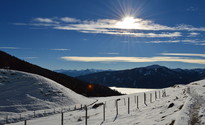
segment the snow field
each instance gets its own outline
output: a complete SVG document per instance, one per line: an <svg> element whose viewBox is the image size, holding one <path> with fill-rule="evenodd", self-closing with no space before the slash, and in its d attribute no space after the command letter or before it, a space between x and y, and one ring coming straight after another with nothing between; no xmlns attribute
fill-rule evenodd
<svg viewBox="0 0 205 125"><path fill-rule="evenodd" d="M103 107L102 105L94 109L92 104L88 106L88 110L87 125L94 125L144 125L188 125L194 122L197 124L205 124L205 80L198 81L185 85L176 85L172 87L166 88L166 97L162 97L163 89L148 91L146 91L146 106L144 103L144 92L131 94L127 95L107 97L91 98L87 98L79 95L64 87L59 85L53 81L34 74L30 74L14 71L8 71L0 70L0 100L6 100L4 101L0 101L0 120L5 121L6 116L9 115L9 122L17 122L8 125L24 125L25 120L18 122L21 113L22 120L27 119L27 125L61 125L62 114L61 114L63 106L63 121L64 125L85 125L85 109L81 110L69 111L69 106L74 109L81 106L80 104L87 105L97 101L95 104L100 103L106 103L105 112L105 120L103 120ZM128 97L130 101L129 112L128 114ZM118 110L118 116L116 110L116 99ZM155 99L155 91L157 94L157 99ZM139 103L137 107L137 95ZM22 102L18 100L22 98ZM129 93L129 90L124 89ZM21 78L21 81L17 80ZM34 116L34 112L35 110L35 118Z"/></svg>
<svg viewBox="0 0 205 125"><path fill-rule="evenodd" d="M73 106L82 104L83 105L87 105L92 103L96 101L96 100L88 98L78 94L67 88L51 80L41 76L34 74L17 71L11 70L0 69L0 123L4 124L6 120L10 122L18 121L19 118L24 119L28 119L33 116L35 110L35 114L37 118L38 117L44 116L44 110L46 115L51 114L53 114L52 113L54 109L59 110L63 107L68 108L69 106L73 107Z"/></svg>
<svg viewBox="0 0 205 125"><path fill-rule="evenodd" d="M177 88L170 88L166 89L168 95L165 97L160 97L159 99L159 91L160 91L160 96L162 96L162 90L161 90L156 91L157 93L157 98L155 101L155 91L154 91L146 92L147 97L146 101L147 107L144 103L144 93L140 93L121 96L106 97L98 98L93 98L98 100L97 104L98 103L102 102L107 104L106 105L105 121L103 121L103 106L99 106L99 107L95 109L91 108L91 106L88 107L88 124L94 125L101 124L109 124L107 125L116 124L121 125L126 124L155 125L164 125L169 124L174 120L176 119L176 114L180 109L179 107L184 103L186 95L182 93L185 88L184 86L180 86L176 89ZM84 125L85 123L85 110L78 110L80 111L66 112L64 114L64 125ZM29 125L46 125L44 124L56 125L61 124L61 114L57 114L55 115L36 119L28 120L27 123ZM138 110L137 105L135 102L135 96L138 96L139 102L139 108ZM116 101L117 99L121 99L118 102L118 115L116 115ZM130 98L130 112L128 115L128 98ZM174 102L174 106L172 108L168 108L171 102ZM22 121L18 123L11 124L14 125L20 125L24 123ZM152 102L150 102L150 93L152 93L152 98L153 96ZM177 95L181 92L181 96Z"/></svg>

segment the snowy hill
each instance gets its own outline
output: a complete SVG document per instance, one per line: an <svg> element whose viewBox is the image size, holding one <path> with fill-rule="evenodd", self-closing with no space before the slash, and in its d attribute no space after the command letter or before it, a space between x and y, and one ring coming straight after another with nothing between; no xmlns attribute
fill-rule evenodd
<svg viewBox="0 0 205 125"><path fill-rule="evenodd" d="M205 125L205 80L202 80L191 83L187 85L176 85L172 87L166 88L166 96L162 98L162 93L164 90L160 89L152 91L146 92L146 106L144 103L144 93L138 93L120 96L94 98L98 100L98 103L105 103L105 120L103 120L103 106L99 106L98 108L92 108L92 106L88 106L88 117L87 121L88 125L114 125L112 124L119 125ZM79 111L65 112L64 115L63 120L64 125L85 125L85 110L77 110ZM55 115L39 118L28 120L27 123L29 125L57 125L61 124L61 114L55 114ZM135 99L137 95L139 98L139 102L138 109ZM22 125L24 121L12 124L13 125ZM129 109L128 106L128 97L130 101ZM155 98L155 93L157 93L157 98ZM116 113L118 108L118 114ZM116 101L118 102L116 105Z"/></svg>
<svg viewBox="0 0 205 125"><path fill-rule="evenodd" d="M89 97L100 97L116 95L121 95L119 92L111 90L111 89L105 86L94 84L82 81L77 79L60 73L54 72L48 69L46 69L37 65L33 64L30 63L15 57L15 56L10 55L0 50L0 69L9 69L21 71L30 73L37 74L41 76L43 76L52 80L70 89L79 94ZM92 84L93 88L92 91L87 91L87 87L91 84Z"/></svg>
<svg viewBox="0 0 205 125"><path fill-rule="evenodd" d="M10 70L6 70L0 69L0 117L2 115L14 113L19 113L23 112L39 110L46 109L55 108L59 107L72 105L77 104L89 104L95 101L95 100L82 96L63 86L51 80L41 76L33 74L18 71Z"/></svg>

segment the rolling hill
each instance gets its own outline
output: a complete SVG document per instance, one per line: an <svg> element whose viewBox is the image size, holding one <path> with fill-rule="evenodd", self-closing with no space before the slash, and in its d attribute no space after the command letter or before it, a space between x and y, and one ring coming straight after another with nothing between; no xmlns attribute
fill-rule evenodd
<svg viewBox="0 0 205 125"><path fill-rule="evenodd" d="M2 115L3 115L11 113L18 113L30 111L41 110L55 108L77 104L89 104L95 101L94 99L90 99L81 95L80 95L65 87L59 84L54 81L44 77L34 74L19 71L3 69L0 69L0 118L2 113Z"/></svg>
<svg viewBox="0 0 205 125"><path fill-rule="evenodd" d="M50 70L46 69L36 65L28 63L28 62L21 60L2 51L0 51L0 69L9 69L21 71L31 73L37 74L43 76L52 80L68 88L69 88L79 94L90 97L91 96L95 96L93 97L100 96L107 96L120 95L120 93L116 91L114 91L109 88L105 86L95 84L91 84L87 82L84 82L75 78L59 73L54 72ZM92 86L92 89L88 88L88 86Z"/></svg>

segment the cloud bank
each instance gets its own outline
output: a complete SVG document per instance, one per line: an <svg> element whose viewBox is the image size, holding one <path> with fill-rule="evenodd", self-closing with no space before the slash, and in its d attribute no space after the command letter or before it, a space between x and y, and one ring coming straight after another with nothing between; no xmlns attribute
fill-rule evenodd
<svg viewBox="0 0 205 125"><path fill-rule="evenodd" d="M205 32L205 27L196 27L189 25L183 24L172 27L155 23L154 21L142 19L140 18L131 18L131 19L127 21L123 20L109 19L86 20L82 20L70 17L65 17L45 18L37 17L39 18L35 18L29 23L13 23L16 25L27 25L39 27L48 27L52 29L59 30L72 30L77 31L82 33L86 33L105 34L122 36L137 37L158 38L164 38L181 37L182 35L182 31L190 32L187 35L187 37L195 37L199 35L201 33L197 33L197 31L201 32Z"/></svg>
<svg viewBox="0 0 205 125"><path fill-rule="evenodd" d="M72 61L89 62L179 62L188 63L201 64L205 64L205 59L196 59L190 58L174 57L159 57L161 56L153 57L87 57L71 56L65 56L60 58L67 61Z"/></svg>
<svg viewBox="0 0 205 125"><path fill-rule="evenodd" d="M205 57L205 54L201 54L189 53L161 53L161 55L165 55L168 56L166 55L177 56L192 56L201 57Z"/></svg>

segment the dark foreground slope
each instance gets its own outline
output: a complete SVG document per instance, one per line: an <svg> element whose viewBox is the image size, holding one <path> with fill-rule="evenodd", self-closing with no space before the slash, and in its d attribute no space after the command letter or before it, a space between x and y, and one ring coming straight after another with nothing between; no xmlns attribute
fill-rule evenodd
<svg viewBox="0 0 205 125"><path fill-rule="evenodd" d="M103 72L86 75L78 77L79 79L93 83L97 83L103 85L110 86L123 87L144 88L162 88L172 86L176 84L187 84L191 82L205 78L205 70L203 69L184 70L182 69L169 69L169 68L157 65L153 65L151 66L138 68L127 70Z"/></svg>
<svg viewBox="0 0 205 125"><path fill-rule="evenodd" d="M0 51L0 68L16 70L37 74L48 78L53 80L62 85L68 88L69 88L77 93L90 97L90 96L94 97L99 96L106 96L119 95L121 94L116 91L114 91L107 87L100 85L94 84L90 84L69 76L51 71L47 69L40 67L36 65L31 64L25 61L21 60L2 51ZM93 86L90 86L91 85Z"/></svg>

